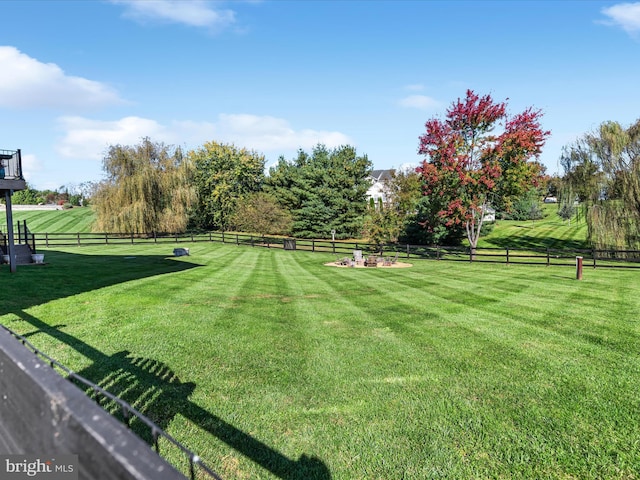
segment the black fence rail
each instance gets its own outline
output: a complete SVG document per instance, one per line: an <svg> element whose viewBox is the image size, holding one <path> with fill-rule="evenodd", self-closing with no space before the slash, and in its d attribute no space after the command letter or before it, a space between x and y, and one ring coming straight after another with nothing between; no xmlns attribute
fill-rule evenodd
<svg viewBox="0 0 640 480"><path fill-rule="evenodd" d="M276 248L288 250L301 250L332 254L339 257L352 256L354 251L362 251L364 255L394 256L398 254L399 259L416 260L423 259L488 263L570 266L575 265L576 257L582 257L584 266L618 268L640 268L640 250L562 249L540 248L478 248L473 251L468 247L431 246L404 244L374 244L363 242L304 239L224 232L207 232L203 233L164 234L157 233L141 234L91 233L32 233L33 241L39 245L49 248L54 247L136 244L168 244L212 242L268 248Z"/></svg>

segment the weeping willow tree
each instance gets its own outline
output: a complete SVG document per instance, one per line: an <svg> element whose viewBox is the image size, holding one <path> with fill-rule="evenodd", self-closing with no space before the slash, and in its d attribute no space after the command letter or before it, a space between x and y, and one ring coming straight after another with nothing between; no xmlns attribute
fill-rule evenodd
<svg viewBox="0 0 640 480"><path fill-rule="evenodd" d="M606 241L612 242L617 247L640 249L640 119L626 129L616 122L607 122L600 125L599 134L593 138L594 151L601 162L604 174L610 179L606 193L610 201L602 203L592 210L591 218L592 227L595 239L600 243L607 245Z"/></svg>
<svg viewBox="0 0 640 480"><path fill-rule="evenodd" d="M640 119L628 128L623 127L617 122L605 122L593 133L588 134L564 151L562 161L565 168L565 191L576 192L584 206L589 241L596 249L640 249Z"/></svg>
<svg viewBox="0 0 640 480"><path fill-rule="evenodd" d="M140 144L135 146L110 146L103 161L103 168L107 176L106 180L99 185L94 202L97 215L95 230L120 233L147 234L153 232L176 233L185 231L191 206L195 203L195 191L191 184L192 170L188 161L184 158L180 149L173 149L161 143L154 143L148 138L143 138Z"/></svg>

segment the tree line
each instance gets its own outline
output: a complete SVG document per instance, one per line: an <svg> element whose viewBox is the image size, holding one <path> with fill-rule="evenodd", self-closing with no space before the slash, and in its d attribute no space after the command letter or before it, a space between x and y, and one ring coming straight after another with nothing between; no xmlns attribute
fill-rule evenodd
<svg viewBox="0 0 640 480"><path fill-rule="evenodd" d="M547 134L539 125L541 113L532 109L514 116L507 115L506 105L468 91L466 97L451 105L445 120L433 119L426 123L426 133L420 137L419 152L425 159L416 170L394 171L384 184L384 199L378 202L367 200L367 191L371 185L372 164L367 155L359 154L353 146L345 145L333 149L318 144L309 152L300 149L294 159L281 158L265 173L265 157L260 153L232 145L212 141L188 152L145 138L136 146L110 146L102 163L107 178L98 185L92 200L97 213L96 229L100 231L135 233L231 230L308 238L366 238L374 243L405 242L433 244L459 244L466 237L474 247L482 228L483 218L489 206L500 209L503 215L514 215L532 194L537 200L544 185L544 168L536 160Z"/></svg>
<svg viewBox="0 0 640 480"><path fill-rule="evenodd" d="M265 155L233 145L211 141L189 152L144 138L138 145L110 145L103 160L104 181L75 188L86 203L89 197L97 213L96 230L118 233L181 233L186 231L231 230L273 235L290 235L301 238L364 238L373 243L402 243L458 245L465 239L474 250L480 236L492 227L484 221L491 210L499 217L522 220L541 218L540 200L549 194L560 198L558 215L568 220L579 212L588 224L589 239L595 248L640 248L640 159L640 120L627 129L615 122L608 122L562 150L563 177L549 177L538 158L550 132L541 128L542 112L532 107L511 115L506 104L468 90L465 96L453 101L443 117L430 118L418 140L418 152L424 159L414 170L394 171L384 183L384 199L366 199L371 182L372 162L350 145L331 148L318 144L309 152L300 149L294 159L281 158L265 173ZM30 195L28 190L15 195Z"/></svg>
<svg viewBox="0 0 640 480"><path fill-rule="evenodd" d="M300 150L295 160L287 161L283 157L265 174L265 158L262 154L232 145L211 141L196 149L187 152L144 138L138 146L110 146L102 164L107 178L98 186L93 201L97 214L96 229L100 231L137 233L141 234L153 232L173 233L186 231L235 230L267 234L293 235L304 238L326 238L334 230L336 238L350 238L361 234L361 220L366 211L366 192L369 185L368 179L372 166L366 155L358 155L355 148L347 145L332 149L318 144L310 153Z"/></svg>

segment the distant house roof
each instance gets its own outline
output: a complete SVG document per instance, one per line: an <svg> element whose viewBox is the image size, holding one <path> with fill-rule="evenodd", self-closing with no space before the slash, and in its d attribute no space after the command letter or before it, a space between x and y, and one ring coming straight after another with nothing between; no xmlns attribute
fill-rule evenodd
<svg viewBox="0 0 640 480"><path fill-rule="evenodd" d="M391 179L391 174L392 170L386 169L388 170L373 170L370 175L374 182L381 182L388 179Z"/></svg>

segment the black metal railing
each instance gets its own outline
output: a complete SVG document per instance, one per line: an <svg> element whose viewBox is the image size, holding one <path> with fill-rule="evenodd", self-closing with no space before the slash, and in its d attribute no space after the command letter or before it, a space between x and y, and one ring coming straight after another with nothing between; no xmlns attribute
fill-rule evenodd
<svg viewBox="0 0 640 480"><path fill-rule="evenodd" d="M28 245L32 253L36 253L36 244L35 235L28 229L26 220L22 221L18 221L14 232L17 232L17 244L24 244Z"/></svg>
<svg viewBox="0 0 640 480"><path fill-rule="evenodd" d="M15 180L24 180L22 168L21 155L20 149L16 150L8 150L0 149L0 179Z"/></svg>
<svg viewBox="0 0 640 480"><path fill-rule="evenodd" d="M1 323L0 326L21 342L27 348L35 354L45 360L53 370L63 372L67 379L73 383L82 385L92 393L97 403L109 413L103 403L102 398L112 402L119 408L124 422L130 429L132 417L136 419L150 430L153 446L157 454L168 460L160 452L159 438L163 438L187 457L189 464L189 479L196 480L196 472L200 472L216 480L222 480L222 478L205 464L200 457L165 432L147 417L134 408L128 403L104 389L98 385L77 374L70 369L46 354L33 345L23 336L13 331Z"/></svg>

